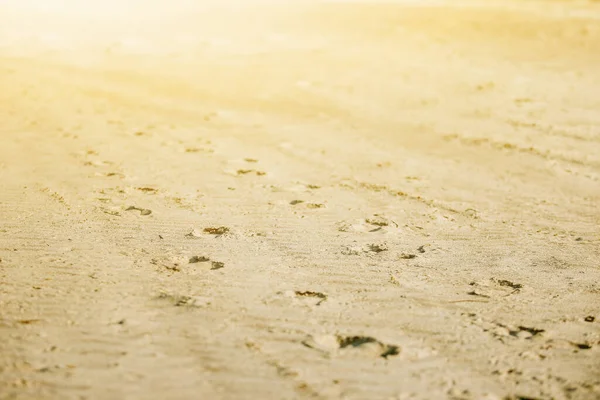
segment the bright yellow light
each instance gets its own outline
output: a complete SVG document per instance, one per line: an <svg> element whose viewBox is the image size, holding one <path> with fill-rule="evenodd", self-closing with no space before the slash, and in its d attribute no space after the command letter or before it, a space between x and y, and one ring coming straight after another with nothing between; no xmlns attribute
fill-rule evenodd
<svg viewBox="0 0 600 400"><path fill-rule="evenodd" d="M24 45L57 50L103 48L116 45L140 49L151 46L156 50L162 46L167 51L180 43L201 42L209 37L213 40L225 42L233 37L246 39L254 26L257 27L269 20L271 11L275 9L283 10L302 3L297 0L228 0L224 1L212 0L78 0L13 0L0 3L0 14L4 23L0 27L0 46L9 45L23 49Z"/></svg>

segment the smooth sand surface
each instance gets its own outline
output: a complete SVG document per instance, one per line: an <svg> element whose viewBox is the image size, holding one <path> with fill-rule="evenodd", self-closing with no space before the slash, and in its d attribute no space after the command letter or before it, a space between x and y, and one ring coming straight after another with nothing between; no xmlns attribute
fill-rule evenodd
<svg viewBox="0 0 600 400"><path fill-rule="evenodd" d="M418 2L220 1L13 1L0 4L0 399L600 399L600 3L591 1L430 1Z"/></svg>

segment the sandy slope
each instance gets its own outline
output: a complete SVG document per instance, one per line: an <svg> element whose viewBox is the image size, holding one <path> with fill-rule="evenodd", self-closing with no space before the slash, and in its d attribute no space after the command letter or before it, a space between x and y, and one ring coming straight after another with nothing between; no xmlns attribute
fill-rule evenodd
<svg viewBox="0 0 600 400"><path fill-rule="evenodd" d="M591 2L506 2L405 4L297 2L284 5L193 3L180 0L127 3L131 10L117 9L116 1L86 12L85 8L45 9L31 1L0 6L0 135L0 399L521 399L599 399L600 395L600 4Z"/></svg>

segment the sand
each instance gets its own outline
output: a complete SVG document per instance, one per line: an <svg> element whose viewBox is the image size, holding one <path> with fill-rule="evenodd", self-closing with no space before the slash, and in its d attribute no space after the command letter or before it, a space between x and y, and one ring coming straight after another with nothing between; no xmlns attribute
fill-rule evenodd
<svg viewBox="0 0 600 400"><path fill-rule="evenodd" d="M0 399L600 399L600 3L590 1L268 2L114 1L90 3L16 1L0 6Z"/></svg>

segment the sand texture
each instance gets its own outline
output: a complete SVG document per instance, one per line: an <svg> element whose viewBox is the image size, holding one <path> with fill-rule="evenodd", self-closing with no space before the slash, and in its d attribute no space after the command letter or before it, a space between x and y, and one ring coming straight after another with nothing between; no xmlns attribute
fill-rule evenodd
<svg viewBox="0 0 600 400"><path fill-rule="evenodd" d="M453 399L457 400L600 399L600 3L592 1L279 1L95 1L0 2L0 400L141 399Z"/></svg>

